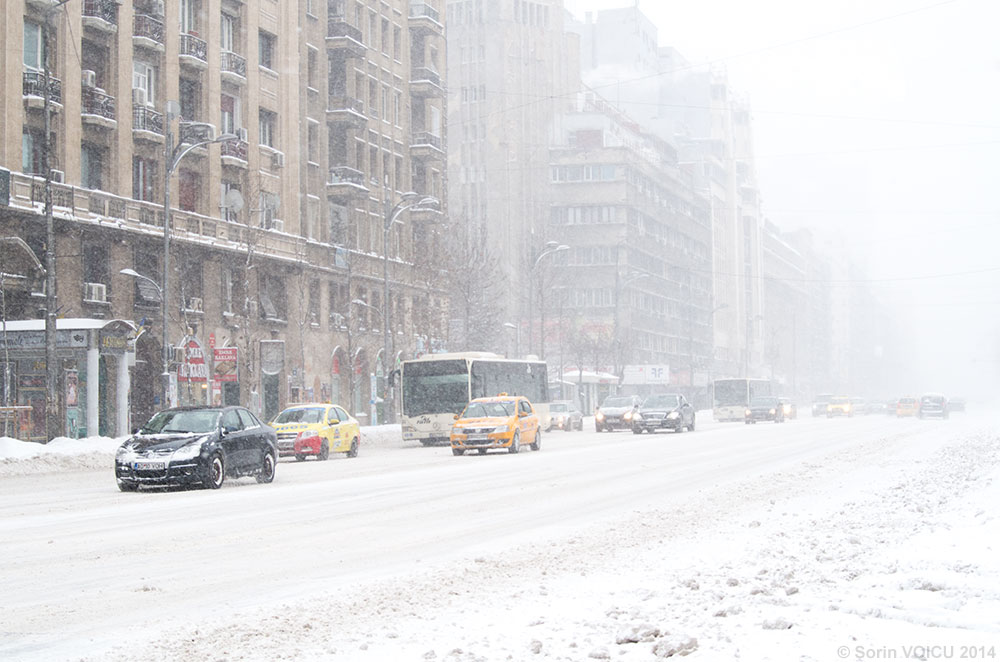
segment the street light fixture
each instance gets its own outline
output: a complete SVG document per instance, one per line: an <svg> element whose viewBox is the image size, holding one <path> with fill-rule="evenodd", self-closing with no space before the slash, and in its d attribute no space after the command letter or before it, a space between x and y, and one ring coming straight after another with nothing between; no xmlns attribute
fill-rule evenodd
<svg viewBox="0 0 1000 662"><path fill-rule="evenodd" d="M171 211L170 204L170 184L172 175L182 159L194 149L211 144L228 142L237 140L238 136L228 133L212 138L204 138L200 136L215 134L212 124L197 122L181 122L178 144L174 145L171 123L176 115L176 102L167 101L164 116L165 140L164 153L164 235L163 252L164 256L162 290L160 291L162 324L162 353L163 371L161 375L161 407L168 408L169 382L169 362L168 313L169 304Z"/></svg>
<svg viewBox="0 0 1000 662"><path fill-rule="evenodd" d="M533 305L532 298L534 286L535 274L538 266L542 259L557 252L569 250L570 246L554 241L548 241L543 248L535 258L529 270L529 286L528 290L529 298L528 304L529 320L529 354L533 349ZM540 287L539 295L540 301L540 320L541 324L540 333L540 350L539 355L541 359L544 359L544 290Z"/></svg>
<svg viewBox="0 0 1000 662"><path fill-rule="evenodd" d="M402 213L410 209L423 210L434 210L440 206L440 200L434 196L426 195L411 191L402 194L400 201L390 208L388 195L385 200L385 210L383 224L383 303L384 309L381 314L383 325L383 369L386 381L385 412L386 423L394 422L394 405L393 390L391 384L391 377L395 361L389 359L392 351L389 329L390 303L388 267L389 259L389 231Z"/></svg>

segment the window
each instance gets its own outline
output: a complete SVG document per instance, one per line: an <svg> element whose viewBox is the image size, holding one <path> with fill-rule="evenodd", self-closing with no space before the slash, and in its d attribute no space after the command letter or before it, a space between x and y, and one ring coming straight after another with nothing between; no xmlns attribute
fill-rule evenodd
<svg viewBox="0 0 1000 662"><path fill-rule="evenodd" d="M239 185L232 182L223 180L220 184L221 188L222 215L225 220L232 222L238 222L238 213L234 210L224 206L228 195L230 191L235 191L239 192Z"/></svg>
<svg viewBox="0 0 1000 662"><path fill-rule="evenodd" d="M93 242L95 243L85 243L83 247L83 256L84 282L89 283L102 283L110 287L111 282L110 273L109 245L105 243Z"/></svg>
<svg viewBox="0 0 1000 662"><path fill-rule="evenodd" d="M307 56L307 86L313 89L317 89L318 69L318 53L316 49L309 46Z"/></svg>
<svg viewBox="0 0 1000 662"><path fill-rule="evenodd" d="M401 30L399 26L394 26L393 31L393 59L400 62L401 46Z"/></svg>
<svg viewBox="0 0 1000 662"><path fill-rule="evenodd" d="M23 61L24 67L30 71L42 71L44 68L43 40L41 30L41 26L37 23L25 19L24 26L24 30Z"/></svg>
<svg viewBox="0 0 1000 662"><path fill-rule="evenodd" d="M98 190L102 188L102 166L104 159L103 154L103 150L93 145L84 144L81 149L81 185L85 188Z"/></svg>
<svg viewBox="0 0 1000 662"><path fill-rule="evenodd" d="M136 156L133 159L133 184L132 199L150 202L154 201L155 184L157 177L157 164L155 160Z"/></svg>
<svg viewBox="0 0 1000 662"><path fill-rule="evenodd" d="M236 18L226 13L222 13L221 18L221 27L220 44L222 52L235 52Z"/></svg>
<svg viewBox="0 0 1000 662"><path fill-rule="evenodd" d="M259 65L268 69L274 69L274 61L276 37L268 32L260 31L258 43Z"/></svg>
<svg viewBox="0 0 1000 662"><path fill-rule="evenodd" d="M187 79L181 78L179 82L179 97L181 117L186 121L198 121L201 117L200 86L198 82Z"/></svg>
<svg viewBox="0 0 1000 662"><path fill-rule="evenodd" d="M223 267L221 273L221 307L223 313L233 314L233 305L234 283L235 276L232 268L228 267Z"/></svg>
<svg viewBox="0 0 1000 662"><path fill-rule="evenodd" d="M25 126L22 130L22 173L43 175L44 132L43 131Z"/></svg>
<svg viewBox="0 0 1000 662"><path fill-rule="evenodd" d="M268 110L260 109L259 114L259 144L274 148L275 144L276 114Z"/></svg>
<svg viewBox="0 0 1000 662"><path fill-rule="evenodd" d="M320 284L319 280L311 280L309 287L309 301L308 320L310 324L318 325L321 313L320 306Z"/></svg>
<svg viewBox="0 0 1000 662"><path fill-rule="evenodd" d="M133 70L132 89L141 89L145 91L146 103L149 106L155 106L156 96L155 92L156 80L156 70L152 64L136 59L133 63Z"/></svg>
<svg viewBox="0 0 1000 662"><path fill-rule="evenodd" d="M222 133L226 133L235 134L237 130L241 125L239 114L239 98L226 94L221 94L221 108L220 129Z"/></svg>
<svg viewBox="0 0 1000 662"><path fill-rule="evenodd" d="M180 26L180 32L183 34L192 34L197 36L198 23L197 20L199 11L198 0L181 0L179 12Z"/></svg>
<svg viewBox="0 0 1000 662"><path fill-rule="evenodd" d="M318 147L319 139L319 124L312 122L308 123L307 146L307 158L310 163L318 163L319 161Z"/></svg>
<svg viewBox="0 0 1000 662"><path fill-rule="evenodd" d="M390 24L388 19L383 18L381 22L381 49L384 54L389 55L390 38Z"/></svg>
<svg viewBox="0 0 1000 662"><path fill-rule="evenodd" d="M133 278L134 301L136 306L160 306L159 282L161 284L163 275L160 260L160 249L137 246L134 252L133 269L156 284L155 286L146 280L139 278Z"/></svg>
<svg viewBox="0 0 1000 662"><path fill-rule="evenodd" d="M204 178L203 174L197 171L189 170L183 170L179 173L178 180L178 207L182 210L196 212L199 207L199 202L202 183Z"/></svg>
<svg viewBox="0 0 1000 662"><path fill-rule="evenodd" d="M287 320L287 303L285 295L285 286L284 282L279 276L262 276L262 284L260 295L260 312L263 317L268 319Z"/></svg>
<svg viewBox="0 0 1000 662"><path fill-rule="evenodd" d="M186 252L182 253L180 275L180 286L185 310L203 310L203 301L200 308L197 302L192 302L192 299L202 300L204 295L203 280L203 257Z"/></svg>

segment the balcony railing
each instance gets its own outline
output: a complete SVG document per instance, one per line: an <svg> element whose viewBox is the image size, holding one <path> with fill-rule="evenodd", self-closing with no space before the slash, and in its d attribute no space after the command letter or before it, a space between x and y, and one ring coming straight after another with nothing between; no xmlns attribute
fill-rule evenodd
<svg viewBox="0 0 1000 662"><path fill-rule="evenodd" d="M436 22L440 23L440 16L438 10L426 3L420 2L411 2L409 6L409 16L412 18L428 18Z"/></svg>
<svg viewBox="0 0 1000 662"><path fill-rule="evenodd" d="M348 23L344 17L331 16L328 21L328 29L327 38L335 38L346 37L355 41L359 44L363 43L362 33L360 29Z"/></svg>
<svg viewBox="0 0 1000 662"><path fill-rule="evenodd" d="M221 54L221 71L225 73L231 73L246 78L246 59L242 56L233 52L223 51Z"/></svg>
<svg viewBox="0 0 1000 662"><path fill-rule="evenodd" d="M440 87L440 74L432 69L425 67L414 67L411 72L411 82L424 81L428 81L436 86Z"/></svg>
<svg viewBox="0 0 1000 662"><path fill-rule="evenodd" d="M84 87L82 90L82 112L86 115L95 115L110 120L116 120L116 98L97 88Z"/></svg>
<svg viewBox="0 0 1000 662"><path fill-rule="evenodd" d="M420 145L428 145L437 149L442 150L442 140L440 137L428 132L417 132L412 135L412 140L411 145L415 146Z"/></svg>
<svg viewBox="0 0 1000 662"><path fill-rule="evenodd" d="M328 183L333 184L344 183L353 184L364 188L364 173L348 166L335 166L330 169L330 175Z"/></svg>
<svg viewBox="0 0 1000 662"><path fill-rule="evenodd" d="M83 17L88 17L97 18L114 25L118 24L118 2L115 0L84 0L82 12Z"/></svg>
<svg viewBox="0 0 1000 662"><path fill-rule="evenodd" d="M328 100L327 111L353 111L363 115L365 111L365 105L363 100L346 95L340 96L333 96L331 95Z"/></svg>
<svg viewBox="0 0 1000 662"><path fill-rule="evenodd" d="M133 130L147 131L159 134L164 135L163 115L147 106L133 106Z"/></svg>
<svg viewBox="0 0 1000 662"><path fill-rule="evenodd" d="M191 56L203 62L207 62L207 42L192 34L181 34L180 39L179 55L184 56Z"/></svg>
<svg viewBox="0 0 1000 662"><path fill-rule="evenodd" d="M141 14L136 14L134 18L133 36L138 37L147 38L159 44L164 44L164 26L163 21L155 17Z"/></svg>
<svg viewBox="0 0 1000 662"><path fill-rule="evenodd" d="M241 140L232 140L220 143L221 155L224 157L231 157L239 159L246 162L248 158L248 143Z"/></svg>
<svg viewBox="0 0 1000 662"><path fill-rule="evenodd" d="M23 95L26 96L44 97L44 72L23 72ZM61 80L50 76L48 88L51 101L55 103L62 103L61 92Z"/></svg>

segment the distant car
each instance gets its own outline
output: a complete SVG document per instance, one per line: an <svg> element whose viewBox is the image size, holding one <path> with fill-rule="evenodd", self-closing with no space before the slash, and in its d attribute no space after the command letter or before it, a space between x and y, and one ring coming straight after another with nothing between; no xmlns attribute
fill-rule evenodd
<svg viewBox="0 0 1000 662"><path fill-rule="evenodd" d="M631 419L641 404L640 396L629 395L631 396L608 396L600 406L595 413L595 426L597 433L604 430L627 429L632 429Z"/></svg>
<svg viewBox="0 0 1000 662"><path fill-rule="evenodd" d="M864 415L868 413L867 410L868 404L866 400L858 397L851 397L850 400L851 410L851 414Z"/></svg>
<svg viewBox="0 0 1000 662"><path fill-rule="evenodd" d="M243 407L184 407L160 411L120 446L116 453L115 472L118 488L123 491L135 491L139 486L198 485L213 489L220 489L226 477L255 476L259 483L273 482L278 454L276 432Z"/></svg>
<svg viewBox="0 0 1000 662"><path fill-rule="evenodd" d="M784 397L779 397L778 399L782 406L783 410L783 414L786 419L797 419L797 406L790 398Z"/></svg>
<svg viewBox="0 0 1000 662"><path fill-rule="evenodd" d="M966 399L963 397L953 397L948 399L948 406L949 412L966 412Z"/></svg>
<svg viewBox="0 0 1000 662"><path fill-rule="evenodd" d="M781 423L785 421L784 412L783 408L777 397L759 397L752 400L745 411L745 424L755 423L759 421L772 421L777 423Z"/></svg>
<svg viewBox="0 0 1000 662"><path fill-rule="evenodd" d="M292 405L280 412L271 423L277 433L279 457L294 456L296 460L302 461L309 457L316 457L319 461L327 460L331 452L341 452L350 458L357 457L361 440L360 423L340 406L326 403Z"/></svg>
<svg viewBox="0 0 1000 662"><path fill-rule="evenodd" d="M512 396L503 393L494 397L477 398L469 402L461 414L456 415L450 436L450 441L453 455L460 456L467 450L474 450L483 455L490 449L506 449L510 454L518 453L524 444L529 444L532 450L540 450L542 438L539 417L526 397Z"/></svg>
<svg viewBox="0 0 1000 662"><path fill-rule="evenodd" d="M936 393L929 393L923 395L920 399L919 410L918 414L919 418L938 417L946 419L949 417L949 404L947 399L944 395Z"/></svg>
<svg viewBox="0 0 1000 662"><path fill-rule="evenodd" d="M867 414L886 414L887 406L885 402L880 400L871 400L867 402L866 411Z"/></svg>
<svg viewBox="0 0 1000 662"><path fill-rule="evenodd" d="M548 430L559 429L566 431L583 429L583 415L571 401L554 401L549 406L550 419Z"/></svg>
<svg viewBox="0 0 1000 662"><path fill-rule="evenodd" d="M852 417L854 413L851 399L844 396L833 396L828 404L826 414L827 418L831 418L835 416L845 416Z"/></svg>
<svg viewBox="0 0 1000 662"><path fill-rule="evenodd" d="M918 398L909 396L905 396L900 398L897 402L896 407L896 413L897 417L915 417L919 415L920 404Z"/></svg>
<svg viewBox="0 0 1000 662"><path fill-rule="evenodd" d="M633 433L640 434L644 431L652 433L658 430L672 430L679 433L686 429L692 432L695 428L695 410L682 394L655 394L647 397L633 415L631 421Z"/></svg>
<svg viewBox="0 0 1000 662"><path fill-rule="evenodd" d="M821 416L827 414L827 406L833 397L833 394L819 394L815 396L811 409L812 416Z"/></svg>

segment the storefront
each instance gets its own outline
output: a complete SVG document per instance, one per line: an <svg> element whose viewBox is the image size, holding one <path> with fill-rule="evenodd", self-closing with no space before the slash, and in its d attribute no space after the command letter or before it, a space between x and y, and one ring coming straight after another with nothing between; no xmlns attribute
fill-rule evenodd
<svg viewBox="0 0 1000 662"><path fill-rule="evenodd" d="M73 438L98 435L115 437L128 434L130 427L129 413L130 369L135 363L135 326L127 320L57 319L56 347L57 373L57 395L62 435ZM29 427L21 436L34 441L45 441L46 373L44 320L24 320L0 323L0 383L0 404L31 406Z"/></svg>

